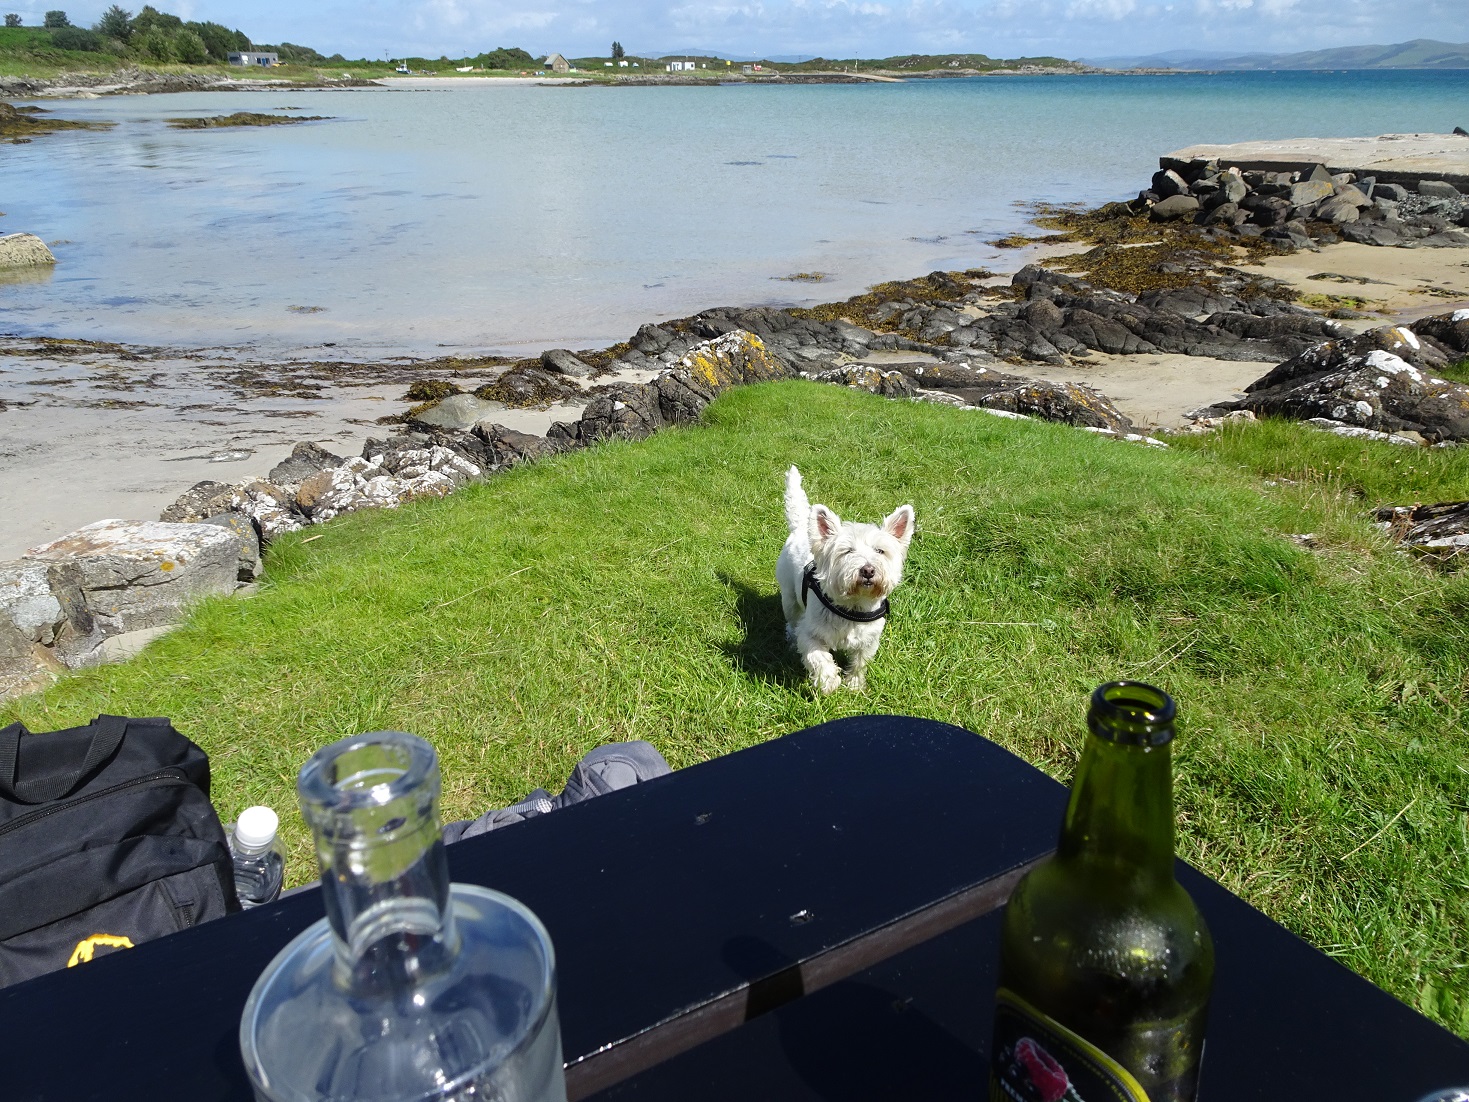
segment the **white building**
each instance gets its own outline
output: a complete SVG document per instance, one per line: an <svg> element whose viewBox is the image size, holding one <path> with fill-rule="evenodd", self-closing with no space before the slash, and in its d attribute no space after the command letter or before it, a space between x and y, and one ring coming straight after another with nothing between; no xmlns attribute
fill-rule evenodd
<svg viewBox="0 0 1469 1102"><path fill-rule="evenodd" d="M279 65L278 54L273 52L241 51L228 53L227 58L229 64L241 66L257 65L267 67Z"/></svg>
<svg viewBox="0 0 1469 1102"><path fill-rule="evenodd" d="M668 63L665 70L671 72L680 71L689 71L696 70L697 66L695 62L691 61L674 61Z"/></svg>

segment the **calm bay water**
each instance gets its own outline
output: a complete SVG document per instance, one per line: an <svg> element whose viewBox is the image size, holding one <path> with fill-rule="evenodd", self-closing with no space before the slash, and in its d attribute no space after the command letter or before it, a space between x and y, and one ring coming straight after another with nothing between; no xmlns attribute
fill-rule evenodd
<svg viewBox="0 0 1469 1102"><path fill-rule="evenodd" d="M4 232L26 230L53 242L59 264L48 280L0 285L0 329L8 332L174 345L241 345L289 356L335 341L341 352L418 354L605 344L626 337L642 322L722 304L830 301L884 279L1014 260L986 243L1025 226L1022 201L1095 202L1131 196L1146 183L1159 154L1191 143L1448 130L1468 122L1469 71L958 79L872 85L615 89L524 86L190 94L44 102L57 116L117 121L111 132L64 132L0 150ZM284 108L334 119L288 127L177 131L166 118ZM830 274L820 286L778 281L781 276L814 270Z"/></svg>

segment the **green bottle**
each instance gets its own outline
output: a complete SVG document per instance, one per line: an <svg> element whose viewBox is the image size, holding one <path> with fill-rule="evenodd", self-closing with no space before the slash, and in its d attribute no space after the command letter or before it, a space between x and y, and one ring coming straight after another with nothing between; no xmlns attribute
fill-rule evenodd
<svg viewBox="0 0 1469 1102"><path fill-rule="evenodd" d="M1018 883L1004 914L990 1089L990 1102L1192 1102L1196 1098L1214 965L1213 945L1201 914L1174 874L1171 753L1176 707L1167 693L1139 682L1112 682L1094 691L1088 715L1089 737L1072 786L1057 850Z"/></svg>

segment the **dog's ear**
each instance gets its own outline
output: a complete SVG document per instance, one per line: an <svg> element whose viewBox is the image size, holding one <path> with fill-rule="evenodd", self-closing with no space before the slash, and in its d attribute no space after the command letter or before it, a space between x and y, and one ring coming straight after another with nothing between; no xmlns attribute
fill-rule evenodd
<svg viewBox="0 0 1469 1102"><path fill-rule="evenodd" d="M839 533L841 526L840 518L826 506L818 504L811 507L808 524L808 533L809 541L813 548L818 547Z"/></svg>
<svg viewBox="0 0 1469 1102"><path fill-rule="evenodd" d="M915 518L913 506L904 504L883 520L882 527L887 533L906 547L910 540L914 529Z"/></svg>

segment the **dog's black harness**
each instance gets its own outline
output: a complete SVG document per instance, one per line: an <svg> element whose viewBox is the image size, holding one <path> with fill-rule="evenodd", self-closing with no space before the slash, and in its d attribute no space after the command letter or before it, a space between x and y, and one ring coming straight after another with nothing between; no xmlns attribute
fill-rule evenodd
<svg viewBox="0 0 1469 1102"><path fill-rule="evenodd" d="M807 602L807 592L813 592L821 603L834 615L853 622L868 623L883 619L889 614L890 607L888 599L884 599L878 609L870 612L856 612L837 605L822 590L817 580L815 562L808 564L803 574L801 601L804 606Z"/></svg>

